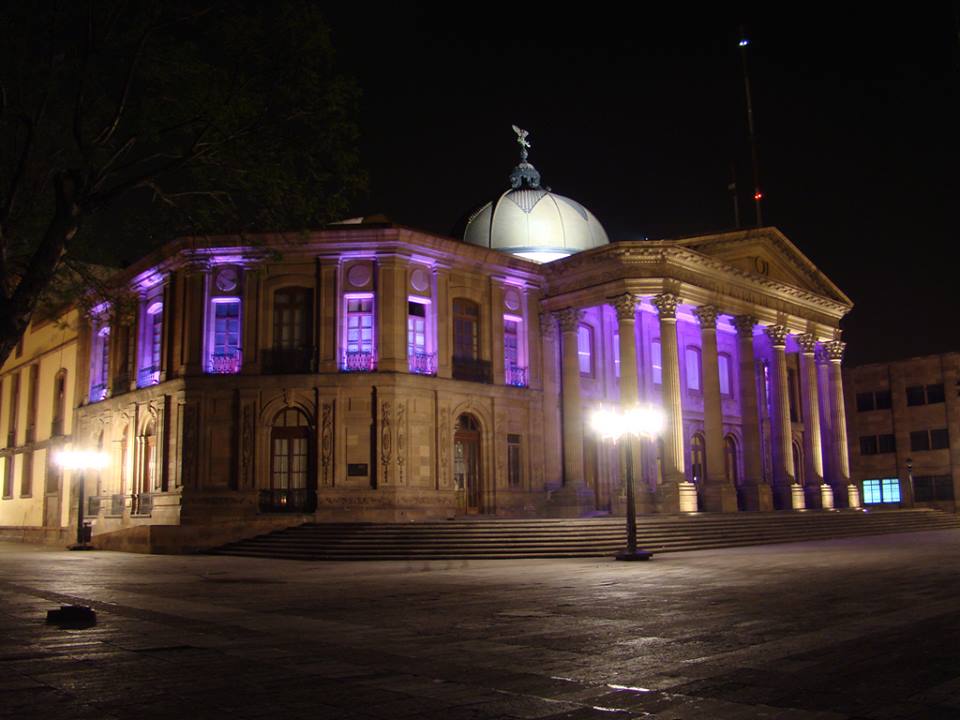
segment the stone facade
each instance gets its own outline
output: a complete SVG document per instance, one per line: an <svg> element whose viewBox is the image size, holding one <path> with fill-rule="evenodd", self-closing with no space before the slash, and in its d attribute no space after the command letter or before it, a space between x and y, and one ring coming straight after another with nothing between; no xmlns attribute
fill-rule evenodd
<svg viewBox="0 0 960 720"><path fill-rule="evenodd" d="M53 372L67 368L72 413L56 443L100 450L110 456L108 467L58 484L58 512L45 511L38 495L0 500L0 527L69 527L80 481L95 539L174 529L213 539L215 526L248 535L254 526L321 520L402 521L476 514L504 516L568 516L623 511L623 455L594 437L588 422L591 410L602 405L648 402L663 407L668 422L661 438L634 446L640 512L769 510L859 505L850 477L838 323L852 303L774 227L666 241L618 242L545 264L394 225L339 225L305 236L183 239L123 272L118 280L139 296L139 311L122 313L106 304L81 317L75 309L65 319L69 337L52 356L50 328L31 327L22 354L4 365L0 433L8 433L12 377L25 388L30 365L40 362L40 426ZM8 440L4 463L31 450L38 468L49 463L40 445L19 434ZM23 388L17 413L27 413Z"/></svg>

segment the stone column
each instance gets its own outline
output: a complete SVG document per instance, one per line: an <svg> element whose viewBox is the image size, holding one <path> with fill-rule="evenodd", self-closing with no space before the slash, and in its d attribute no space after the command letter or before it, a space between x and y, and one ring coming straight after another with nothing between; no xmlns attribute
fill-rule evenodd
<svg viewBox="0 0 960 720"><path fill-rule="evenodd" d="M805 491L807 507L830 509L834 507L832 489L824 483L824 471L819 407L820 408L816 359L816 336L810 332L797 337L802 350L802 360L805 389L804 397L805 451L808 461L809 471L807 475Z"/></svg>
<svg viewBox="0 0 960 720"><path fill-rule="evenodd" d="M676 319L678 297L671 293L662 293L653 299L653 304L657 308L660 320L663 408L666 422L663 434L663 455L661 459L663 483L658 489L658 504L661 512L669 513L697 511L696 490L692 483L687 482L685 475L684 441Z"/></svg>
<svg viewBox="0 0 960 720"><path fill-rule="evenodd" d="M539 449L543 454L544 473L547 487L552 490L562 486L562 458L553 449L562 446L562 422L560 414L560 384L557 365L557 324L554 316L545 312L538 315L540 338L530 337L531 344L539 341L541 350L543 399L543 426L544 448Z"/></svg>
<svg viewBox="0 0 960 720"><path fill-rule="evenodd" d="M765 330L773 345L774 369L776 384L774 431L775 446L779 451L779 457L774 457L774 491L777 495L780 509L805 509L803 489L797 482L793 460L792 431L789 403L789 387L785 351L787 328L782 325L767 326Z"/></svg>
<svg viewBox="0 0 960 720"><path fill-rule="evenodd" d="M556 314L562 333L562 359L561 363L563 448L563 483L565 487L576 488L584 485L583 459L583 425L581 409L581 396L578 345L578 327L582 315L581 311L573 308L566 308Z"/></svg>
<svg viewBox="0 0 960 720"><path fill-rule="evenodd" d="M722 404L720 387L716 327L718 308L710 304L693 309L701 328L702 371L703 377L704 423L706 470L704 481L704 509L711 512L737 512L736 488L726 475Z"/></svg>
<svg viewBox="0 0 960 720"><path fill-rule="evenodd" d="M835 498L846 498L847 506L853 508L860 507L860 498L857 486L851 483L844 397L843 392L841 363L846 344L838 338L824 344L830 361L831 404L836 474L832 482Z"/></svg>
<svg viewBox="0 0 960 720"><path fill-rule="evenodd" d="M757 381L753 331L757 321L755 317L747 315L734 317L738 338L738 355L740 406L742 419L742 452L744 476L742 486L744 505L747 510L765 512L773 510L771 486L763 480L762 459L762 450L760 438L759 412L757 392Z"/></svg>

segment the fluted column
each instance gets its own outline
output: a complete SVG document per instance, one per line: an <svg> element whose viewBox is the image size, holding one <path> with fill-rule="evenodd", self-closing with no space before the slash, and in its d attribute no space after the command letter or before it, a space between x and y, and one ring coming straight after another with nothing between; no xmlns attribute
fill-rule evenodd
<svg viewBox="0 0 960 720"><path fill-rule="evenodd" d="M804 509L803 489L797 484L793 460L792 431L789 403L789 386L785 352L787 329L784 325L768 326L765 330L773 345L774 369L777 390L775 400L776 415L774 419L774 436L779 457L774 457L774 490L779 500L779 507L783 509Z"/></svg>
<svg viewBox="0 0 960 720"><path fill-rule="evenodd" d="M619 339L620 383L619 382L621 403L625 405L631 405L638 402L638 381L636 349L636 318L637 298L629 292L609 299L617 314Z"/></svg>
<svg viewBox="0 0 960 720"><path fill-rule="evenodd" d="M816 336L810 332L797 337L802 353L802 360L805 384L805 412L804 416L805 436L805 450L810 471L807 475L805 491L808 507L821 507L827 509L833 508L833 493L829 486L824 483L824 470L820 421L818 381L815 355L817 342Z"/></svg>
<svg viewBox="0 0 960 720"><path fill-rule="evenodd" d="M713 512L737 512L736 491L732 483L726 476L722 407L719 374L716 324L719 311L716 306L706 305L693 309L701 328L701 344L703 377L704 429L706 460L706 469L704 489L704 509Z"/></svg>
<svg viewBox="0 0 960 720"><path fill-rule="evenodd" d="M662 376L663 409L666 419L663 437L662 473L664 482L659 491L659 503L662 512L682 512L695 511L697 507L695 488L685 478L684 440L676 319L678 297L671 293L663 293L654 297L653 303L659 312Z"/></svg>
<svg viewBox="0 0 960 720"><path fill-rule="evenodd" d="M739 391L742 422L742 452L744 477L743 484L744 505L747 510L767 512L773 509L771 488L763 479L758 400L756 365L754 350L754 327L757 323L757 318L747 315L734 317L738 338Z"/></svg>
<svg viewBox="0 0 960 720"><path fill-rule="evenodd" d="M859 489L850 480L849 454L842 380L842 370L841 365L846 343L837 338L824 344L830 363L831 408L833 429L834 465L836 474L833 480L835 498L846 498L848 507L860 507Z"/></svg>
<svg viewBox="0 0 960 720"><path fill-rule="evenodd" d="M562 334L562 408L564 479L564 485L570 487L580 486L584 484L583 461L583 424L581 414L581 398L580 377L577 335L582 311L572 308L567 308L556 313Z"/></svg>

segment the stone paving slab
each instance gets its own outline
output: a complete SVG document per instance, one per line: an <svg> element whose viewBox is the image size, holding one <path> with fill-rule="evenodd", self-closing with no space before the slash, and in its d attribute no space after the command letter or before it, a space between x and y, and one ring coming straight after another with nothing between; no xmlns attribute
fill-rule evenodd
<svg viewBox="0 0 960 720"><path fill-rule="evenodd" d="M643 564L618 563L605 559L412 563L307 563L227 557L177 557L55 551L0 544L0 718L138 718L295 718L493 720L497 718L776 720L960 719L960 531L947 531L665 555ZM88 629L65 629L44 624L46 611L69 601L93 606L99 623Z"/></svg>

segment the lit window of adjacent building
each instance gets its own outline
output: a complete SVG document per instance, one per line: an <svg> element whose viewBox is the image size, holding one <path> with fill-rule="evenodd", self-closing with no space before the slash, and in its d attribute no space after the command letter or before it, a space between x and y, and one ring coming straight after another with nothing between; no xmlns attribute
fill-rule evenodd
<svg viewBox="0 0 960 720"><path fill-rule="evenodd" d="M579 365L579 371L581 376L594 377L593 352L593 329L588 325L582 324L578 326L577 337L577 341Z"/></svg>
<svg viewBox="0 0 960 720"><path fill-rule="evenodd" d="M344 319L344 352L341 369L348 372L369 372L374 370L376 365L374 334L374 297L372 293L345 294L344 301L345 308Z"/></svg>
<svg viewBox="0 0 960 720"><path fill-rule="evenodd" d="M508 434L507 437L508 482L510 487L521 487L522 481L521 435L517 434Z"/></svg>
<svg viewBox="0 0 960 720"><path fill-rule="evenodd" d="M883 478L881 479L872 479L863 481L863 504L899 503L901 498L899 478Z"/></svg>
<svg viewBox="0 0 960 720"><path fill-rule="evenodd" d="M429 321L430 299L411 296L408 300L407 339L407 354L410 373L429 375L435 375L437 367L436 356L431 347L430 328Z"/></svg>
<svg viewBox="0 0 960 720"><path fill-rule="evenodd" d="M527 386L527 369L524 361L521 331L522 327L522 318L514 315L504 315L504 368L506 384L521 387Z"/></svg>
<svg viewBox="0 0 960 720"><path fill-rule="evenodd" d="M662 385L662 357L661 344L659 340L655 340L651 342L651 358L652 382L657 385Z"/></svg>
<svg viewBox="0 0 960 720"><path fill-rule="evenodd" d="M720 393L724 396L731 396L730 359L729 355L722 353L718 355L718 364Z"/></svg>
<svg viewBox="0 0 960 720"><path fill-rule="evenodd" d="M701 391L701 357L699 348L688 347L685 352L686 374L686 382L688 390L697 391Z"/></svg>

